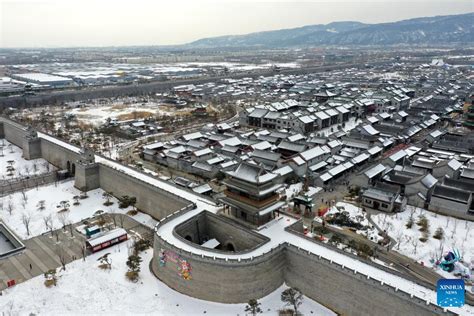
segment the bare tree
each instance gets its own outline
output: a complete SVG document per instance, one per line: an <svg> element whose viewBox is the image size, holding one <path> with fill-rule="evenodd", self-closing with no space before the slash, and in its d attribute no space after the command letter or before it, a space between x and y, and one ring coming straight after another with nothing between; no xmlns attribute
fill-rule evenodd
<svg viewBox="0 0 474 316"><path fill-rule="evenodd" d="M451 239L454 238L455 232L456 234L458 221L455 217L454 219L454 226L452 230Z"/></svg>
<svg viewBox="0 0 474 316"><path fill-rule="evenodd" d="M450 216L446 216L446 226L445 227L447 228L449 224L450 220Z"/></svg>
<svg viewBox="0 0 474 316"><path fill-rule="evenodd" d="M299 289L295 288L289 288L287 289L281 293L281 299L285 304L289 306L293 306L294 311L294 315L298 315L298 307L302 304L303 296L303 295Z"/></svg>
<svg viewBox="0 0 474 316"><path fill-rule="evenodd" d="M12 215L12 213L14 210L15 209L12 201L10 199L7 204L7 210L10 215Z"/></svg>
<svg viewBox="0 0 474 316"><path fill-rule="evenodd" d="M400 248L401 242L404 236L404 233L402 229L399 229L397 232L396 238L397 246L397 250L401 249Z"/></svg>
<svg viewBox="0 0 474 316"><path fill-rule="evenodd" d="M413 238L411 241L413 248L415 256L417 254L418 240L417 238Z"/></svg>
<svg viewBox="0 0 474 316"><path fill-rule="evenodd" d="M60 247L57 247L55 252L58 257L59 260L62 266L62 270L66 270L67 257L66 252L63 246L58 246Z"/></svg>
<svg viewBox="0 0 474 316"><path fill-rule="evenodd" d="M86 257L86 248L84 244L81 248L81 250L83 261L85 261Z"/></svg>
<svg viewBox="0 0 474 316"><path fill-rule="evenodd" d="M37 205L38 210L41 211L45 209L45 200L40 200Z"/></svg>
<svg viewBox="0 0 474 316"><path fill-rule="evenodd" d="M114 228L118 227L117 226L117 217L118 215L114 213L115 214L110 215L112 216L112 219L114 224Z"/></svg>
<svg viewBox="0 0 474 316"><path fill-rule="evenodd" d="M38 164L35 160L32 165L32 169L34 174L37 174L38 172Z"/></svg>
<svg viewBox="0 0 474 316"><path fill-rule="evenodd" d="M119 219L120 225L123 229L124 226L124 224L125 216L123 215L119 215Z"/></svg>
<svg viewBox="0 0 474 316"><path fill-rule="evenodd" d="M58 219L62 226L62 229L65 230L65 228L69 221L68 218L68 213L66 212L61 212L57 214Z"/></svg>
<svg viewBox="0 0 474 316"><path fill-rule="evenodd" d="M28 237L30 234L30 227L31 215L26 213L23 213L21 218L26 230Z"/></svg>
<svg viewBox="0 0 474 316"><path fill-rule="evenodd" d="M71 237L72 238L74 237L73 232L73 224L70 220L68 224L68 225Z"/></svg>
<svg viewBox="0 0 474 316"><path fill-rule="evenodd" d="M53 223L52 216L50 215L46 215L48 216L43 216L43 222L45 226L46 230L51 232L51 236L53 236Z"/></svg>
<svg viewBox="0 0 474 316"><path fill-rule="evenodd" d="M29 176L31 171L30 167L29 165L25 165L24 168L24 169L26 176Z"/></svg>
<svg viewBox="0 0 474 316"><path fill-rule="evenodd" d="M113 195L113 193L111 192L105 192L107 191L103 192L103 197L105 200L104 204L105 206L109 206L113 204L113 201L112 203L111 199Z"/></svg>
<svg viewBox="0 0 474 316"><path fill-rule="evenodd" d="M50 166L49 162L45 161L43 164L44 169L45 167L46 172L49 172L50 170Z"/></svg>

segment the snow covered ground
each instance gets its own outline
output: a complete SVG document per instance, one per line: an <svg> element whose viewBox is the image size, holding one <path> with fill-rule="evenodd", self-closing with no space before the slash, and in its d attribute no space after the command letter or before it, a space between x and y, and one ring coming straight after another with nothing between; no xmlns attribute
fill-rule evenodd
<svg viewBox="0 0 474 316"><path fill-rule="evenodd" d="M205 301L186 296L171 289L161 282L150 272L148 265L152 257L152 249L148 250L142 254L143 261L141 265L140 279L138 283L132 283L125 278L126 267L125 262L128 255L128 249L126 244L120 244L106 250L87 257L85 262L79 260L67 265L66 270L60 273L57 287L48 288L44 286L44 276L39 276L5 291L0 298L0 310L8 315L28 315L32 314L41 315L102 314L119 315L130 314L177 315L245 315L245 304L223 304ZM283 286L277 290L259 301L264 315L277 315L277 311L285 307L280 298L280 294L287 287ZM305 296L300 310L305 315L336 315L331 311ZM98 268L97 258L107 252L111 252L112 270L102 270Z"/></svg>
<svg viewBox="0 0 474 316"><path fill-rule="evenodd" d="M382 229L386 229L391 237L395 238L398 244L393 249L427 266L436 268L438 273L444 276L454 278L453 274L444 271L440 269L433 263L446 253L456 248L460 250L464 262L456 267L459 269L465 269L474 268L474 227L474 223L437 214L418 208L408 206L404 212L395 214L380 214L371 217ZM429 225L429 234L426 243L419 240L423 234L416 223L422 214L428 219ZM440 240L433 238L434 233L440 226L444 232L444 238ZM411 228L407 228L406 225L411 215L413 211L414 224Z"/></svg>
<svg viewBox="0 0 474 316"><path fill-rule="evenodd" d="M274 63L256 64L246 63L224 62L188 62L186 63L179 63L175 65L180 66L187 67L191 66L200 67L226 67L230 72L243 71L247 71L263 69L269 69L274 66L285 68L299 68L300 64L294 62L292 63Z"/></svg>
<svg viewBox="0 0 474 316"><path fill-rule="evenodd" d="M135 112L149 112L154 115L159 114L173 115L180 110L176 109L172 111L167 110L167 107L163 107L158 103L149 102L144 104L138 102L136 103L126 104L120 103L104 105L92 105L87 107L75 108L68 112L68 114L74 114L78 121L82 121L89 124L98 125L105 123L107 118L116 119L120 120L121 115L122 116L130 115ZM179 109L182 110L190 110L188 109ZM129 118L132 119L133 115Z"/></svg>
<svg viewBox="0 0 474 316"><path fill-rule="evenodd" d="M363 225L370 227L366 230L357 230L356 232L361 235L366 236L370 241L376 242L384 238L378 235L378 230L371 224L369 222L364 212L362 212L362 209L352 204L343 202L339 202L334 206L332 206L326 214L326 216L332 214L345 211L348 212L350 219ZM339 228L341 227L334 225L330 225L333 227Z"/></svg>
<svg viewBox="0 0 474 316"><path fill-rule="evenodd" d="M12 144L4 139L0 139L0 180L4 180L29 176L42 174L55 169L54 166L50 164L45 160L41 158L40 159L26 160L22 157L23 153L22 149ZM10 176L7 167L11 165L14 169L13 171ZM14 161L10 165L9 161Z"/></svg>
<svg viewBox="0 0 474 316"><path fill-rule="evenodd" d="M41 234L48 231L44 223L44 217L51 215L55 229L62 227L60 217L64 214L68 222L75 223L90 217L98 210L103 210L110 213L125 213L131 208L119 209L117 199L111 198L114 203L110 206L104 206L103 190L99 189L93 190L88 192L88 199L79 199L80 205L73 205L74 201L72 197L80 195L81 192L74 187L74 180L66 180L55 185L54 183L25 191L26 202L22 192L17 192L13 194L0 198L3 203L3 207L0 213L0 218L23 239L27 239ZM140 213L132 218L150 227L154 227L157 222L148 215ZM30 234L28 237L27 232L22 220L23 214L30 216ZM69 211L58 213L62 208L59 203L62 201L68 201L69 205ZM39 205L40 201L44 201L44 210L39 210ZM12 215L9 214L9 203L13 206Z"/></svg>

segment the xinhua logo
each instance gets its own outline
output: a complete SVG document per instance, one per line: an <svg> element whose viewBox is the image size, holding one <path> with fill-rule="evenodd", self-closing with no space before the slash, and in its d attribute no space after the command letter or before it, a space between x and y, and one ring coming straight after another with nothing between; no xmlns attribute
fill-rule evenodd
<svg viewBox="0 0 474 316"><path fill-rule="evenodd" d="M437 305L444 307L460 307L464 305L465 297L465 287L464 280L460 279L440 279L437 283Z"/></svg>

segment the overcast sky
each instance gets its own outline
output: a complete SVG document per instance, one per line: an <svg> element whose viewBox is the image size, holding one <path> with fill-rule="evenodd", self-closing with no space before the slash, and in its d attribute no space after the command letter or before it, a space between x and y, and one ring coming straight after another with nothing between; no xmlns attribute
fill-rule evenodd
<svg viewBox="0 0 474 316"><path fill-rule="evenodd" d="M243 34L251 32L349 20L369 23L388 22L415 17L466 13L474 11L474 0L404 0L400 1L384 0L325 0L293 1L209 0L94 0L0 0L0 47L54 47L132 45L156 45L181 44L205 37L233 34Z"/></svg>

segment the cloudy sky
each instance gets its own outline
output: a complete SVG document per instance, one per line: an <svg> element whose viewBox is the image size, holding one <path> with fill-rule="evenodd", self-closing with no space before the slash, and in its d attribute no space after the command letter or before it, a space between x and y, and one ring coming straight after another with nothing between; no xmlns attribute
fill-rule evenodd
<svg viewBox="0 0 474 316"><path fill-rule="evenodd" d="M271 1L231 0L93 0L0 0L0 47L60 47L85 46L154 45L181 44L205 37L232 34L243 34L251 32L349 20L369 23L388 22L415 17L466 13L474 11L474 0L468 0L343 0L313 0L301 1L275 0Z"/></svg>

